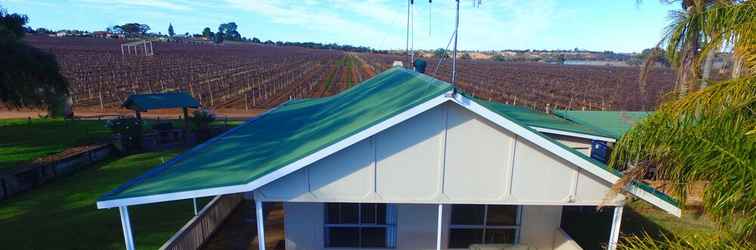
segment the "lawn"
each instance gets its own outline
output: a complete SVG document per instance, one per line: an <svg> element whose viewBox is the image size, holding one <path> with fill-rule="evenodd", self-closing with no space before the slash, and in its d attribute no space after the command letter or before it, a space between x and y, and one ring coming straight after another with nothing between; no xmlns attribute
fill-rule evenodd
<svg viewBox="0 0 756 250"><path fill-rule="evenodd" d="M685 210L682 218L678 218L652 206L641 200L636 200L626 203L623 213L623 218L621 226L621 235L636 235L640 236L646 233L660 240L663 234L670 236L694 233L705 234L712 234L716 233L715 225L705 217L693 210ZM613 212L613 208L606 207L597 212L594 207L583 207L582 211L577 207L567 207L563 212L562 223L561 227L584 249L602 249L609 237Z"/></svg>
<svg viewBox="0 0 756 250"><path fill-rule="evenodd" d="M5 119L0 121L0 165L0 169L7 168L30 162L35 159L44 156L60 152L67 148L80 145L92 143L99 141L106 140L110 137L110 130L104 126L104 121L90 120L37 119L28 120L24 119Z"/></svg>
<svg viewBox="0 0 756 250"><path fill-rule="evenodd" d="M105 126L105 120L74 120L52 119L34 119L30 121L26 119L0 119L0 165L0 169L13 167L30 162L37 158L61 152L67 148L104 141L108 142L111 136L111 131ZM178 128L183 128L183 120L168 120ZM210 124L215 127L221 127L225 125L225 121L221 119ZM240 124L244 121L229 120L227 124L230 128ZM156 120L145 120L145 129L149 130Z"/></svg>
<svg viewBox="0 0 756 250"><path fill-rule="evenodd" d="M178 151L169 151L138 154L118 159L110 159L94 167L35 189L5 201L0 201L0 235L3 249L124 249L121 226L117 209L97 210L95 203L98 197L130 179L139 175L150 168L177 155ZM136 244L139 249L156 249L193 216L193 206L190 200L129 207ZM209 199L201 199L201 204L206 203Z"/></svg>

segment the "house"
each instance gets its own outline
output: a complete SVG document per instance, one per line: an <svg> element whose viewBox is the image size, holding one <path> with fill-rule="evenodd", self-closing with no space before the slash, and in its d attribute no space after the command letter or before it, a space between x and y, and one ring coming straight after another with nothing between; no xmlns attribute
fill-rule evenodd
<svg viewBox="0 0 756 250"><path fill-rule="evenodd" d="M107 39L112 38L113 34L111 32L105 31L96 31L91 33L92 35L92 37L99 38Z"/></svg>
<svg viewBox="0 0 756 250"><path fill-rule="evenodd" d="M195 148L102 196L97 203L98 208L119 208L127 249L134 249L128 206L236 193L244 193L255 201L259 236L264 239L263 203L282 203L284 208L285 249L383 249L467 249L481 244L498 249L581 249L560 227L562 207L585 205L614 207L614 218L609 241L610 249L616 245L624 202L628 195L635 196L677 216L682 212L673 199L641 183L632 183L625 187L623 194L608 196L611 188L622 177L620 173L567 145L570 140L613 139L589 127L550 116L544 121L529 111L478 100L455 89L452 85L406 69L392 68L338 95L317 99L292 100ZM265 240L259 240L260 249L265 249Z"/></svg>

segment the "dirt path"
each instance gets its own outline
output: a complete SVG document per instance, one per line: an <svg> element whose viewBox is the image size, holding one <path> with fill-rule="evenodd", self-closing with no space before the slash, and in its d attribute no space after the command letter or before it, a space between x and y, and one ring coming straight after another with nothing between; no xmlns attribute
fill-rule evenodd
<svg viewBox="0 0 756 250"><path fill-rule="evenodd" d="M254 250L258 249L254 202L248 201L243 201L206 243L203 245L202 250L230 249L239 250ZM266 246L268 249L281 250L285 249L284 243L283 212L283 208L281 203L265 203L265 236Z"/></svg>

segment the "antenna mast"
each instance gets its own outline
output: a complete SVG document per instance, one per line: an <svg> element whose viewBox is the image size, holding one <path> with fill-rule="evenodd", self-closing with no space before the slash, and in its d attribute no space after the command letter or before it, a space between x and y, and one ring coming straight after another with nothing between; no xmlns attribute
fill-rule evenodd
<svg viewBox="0 0 756 250"><path fill-rule="evenodd" d="M456 0L456 12L455 25L454 38L454 42L452 60L452 67L451 84L455 86L456 74L456 70L457 48L458 35L459 21L459 0Z"/></svg>
<svg viewBox="0 0 756 250"><path fill-rule="evenodd" d="M413 59L414 59L414 49L413 47L411 52L410 43L410 29L413 28L411 17L411 11L414 4L414 0L408 0L407 8L407 12L406 43L406 52L409 59L410 68L411 67ZM414 43L412 46L414 47Z"/></svg>

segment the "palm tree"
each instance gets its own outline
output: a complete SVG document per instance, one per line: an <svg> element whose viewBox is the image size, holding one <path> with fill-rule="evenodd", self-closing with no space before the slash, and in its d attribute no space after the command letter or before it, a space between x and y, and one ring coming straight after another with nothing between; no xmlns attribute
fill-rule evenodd
<svg viewBox="0 0 756 250"><path fill-rule="evenodd" d="M683 2L683 7L688 7L686 12L676 12L675 17L662 43L666 43L668 55L677 68L679 91L685 91L696 82L707 82L708 86L685 94L661 105L659 109L620 139L612 155L611 166L626 172L623 182L638 181L650 167L657 167L656 177L674 183L673 192L684 204L687 186L695 181L706 181L703 204L705 213L720 225L720 234L712 238L693 236L678 236L664 240L654 240L647 237L625 237L624 249L684 249L693 248L710 249L751 248L756 240L756 73L756 1L704 1L690 0ZM723 50L733 55L734 62L732 79L717 82L704 79L697 71L711 50ZM615 188L619 190L623 184L618 184Z"/></svg>

